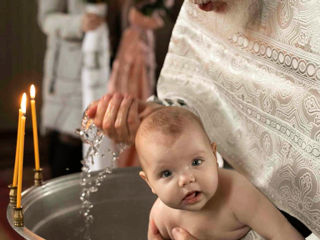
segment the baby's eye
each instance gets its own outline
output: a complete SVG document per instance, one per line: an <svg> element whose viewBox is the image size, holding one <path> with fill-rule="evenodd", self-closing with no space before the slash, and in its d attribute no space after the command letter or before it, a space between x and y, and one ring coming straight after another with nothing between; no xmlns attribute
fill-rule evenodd
<svg viewBox="0 0 320 240"><path fill-rule="evenodd" d="M194 159L192 162L192 166L198 166L202 164L203 160L199 159Z"/></svg>
<svg viewBox="0 0 320 240"><path fill-rule="evenodd" d="M161 173L161 177L163 178L167 178L171 176L172 175L171 171L167 170L166 170L162 172Z"/></svg>

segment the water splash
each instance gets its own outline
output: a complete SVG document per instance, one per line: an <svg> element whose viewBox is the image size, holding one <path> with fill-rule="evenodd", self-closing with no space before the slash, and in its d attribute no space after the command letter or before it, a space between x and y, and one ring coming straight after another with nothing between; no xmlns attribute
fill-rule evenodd
<svg viewBox="0 0 320 240"><path fill-rule="evenodd" d="M106 150L112 153L111 167L108 167L98 172L92 172L90 168L94 163L94 159L99 157L103 158L106 155L101 151L99 151L104 135L102 131L94 124L93 120L88 117L85 110L82 120L81 124L81 128L76 130L76 133L79 135L83 142L89 144L89 147L85 155L83 160L81 162L83 166L82 169L80 184L82 188L80 196L81 203L81 207L80 214L84 221L85 226L82 233L83 240L91 240L91 236L90 229L94 221L94 217L91 210L95 207L91 200L91 195L97 192L102 183L106 179L107 175L112 173L112 169L116 167L116 163L120 153L128 146L124 144L119 144L116 148L120 150L116 151L112 151L111 149Z"/></svg>

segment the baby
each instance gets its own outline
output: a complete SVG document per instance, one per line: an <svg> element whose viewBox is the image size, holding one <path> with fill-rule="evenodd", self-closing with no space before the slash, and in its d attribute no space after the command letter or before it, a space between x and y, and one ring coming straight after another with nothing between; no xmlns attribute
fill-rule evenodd
<svg viewBox="0 0 320 240"><path fill-rule="evenodd" d="M236 171L218 168L216 156L216 145L210 141L206 134L201 122L194 114L182 108L176 107L164 107L152 113L142 121L137 133L135 141L136 147L143 169L139 174L147 183L158 198L151 209L149 221L153 221L161 235L165 239L173 239L171 232L173 228L180 227L186 230L198 240L213 240L217 239L226 240L241 239L252 229L266 239L296 240L304 239L289 223L276 207L245 178Z"/></svg>

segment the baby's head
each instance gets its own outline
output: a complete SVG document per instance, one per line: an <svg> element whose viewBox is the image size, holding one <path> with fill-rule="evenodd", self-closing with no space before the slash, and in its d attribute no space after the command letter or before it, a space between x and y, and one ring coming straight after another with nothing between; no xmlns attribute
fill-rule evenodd
<svg viewBox="0 0 320 240"><path fill-rule="evenodd" d="M164 107L154 112L142 121L137 133L135 141L137 150L143 170L139 174L148 184L154 193L166 204L170 207L174 208L190 210L198 210L204 207L208 200L213 196L216 191L218 182L217 162L215 154L216 150L215 144L211 144L199 118L189 111L179 107Z"/></svg>

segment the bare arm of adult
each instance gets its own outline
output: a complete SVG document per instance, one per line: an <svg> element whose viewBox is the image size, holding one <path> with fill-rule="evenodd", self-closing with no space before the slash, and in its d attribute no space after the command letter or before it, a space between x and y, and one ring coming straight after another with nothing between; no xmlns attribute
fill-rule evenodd
<svg viewBox="0 0 320 240"><path fill-rule="evenodd" d="M89 31L94 30L100 26L104 21L104 18L95 14L91 13L85 13L83 16L82 20L82 24L81 28L83 32L85 32Z"/></svg>
<svg viewBox="0 0 320 240"><path fill-rule="evenodd" d="M236 185L233 189L238 189L231 192L233 201L231 207L237 219L241 222L247 225L256 232L266 239L278 240L285 239L303 240L304 239L295 229L272 203L257 189L244 177L240 174L236 174L236 180L234 181Z"/></svg>
<svg viewBox="0 0 320 240"><path fill-rule="evenodd" d="M142 119L149 114L155 110L163 106L155 103L149 102L145 102L135 99L131 96L126 94L114 93L109 93L101 98L101 99L91 104L87 111L88 116L94 119L95 125L103 130L106 135L107 135L116 142L120 142L130 144L134 142L135 135L138 128Z"/></svg>

